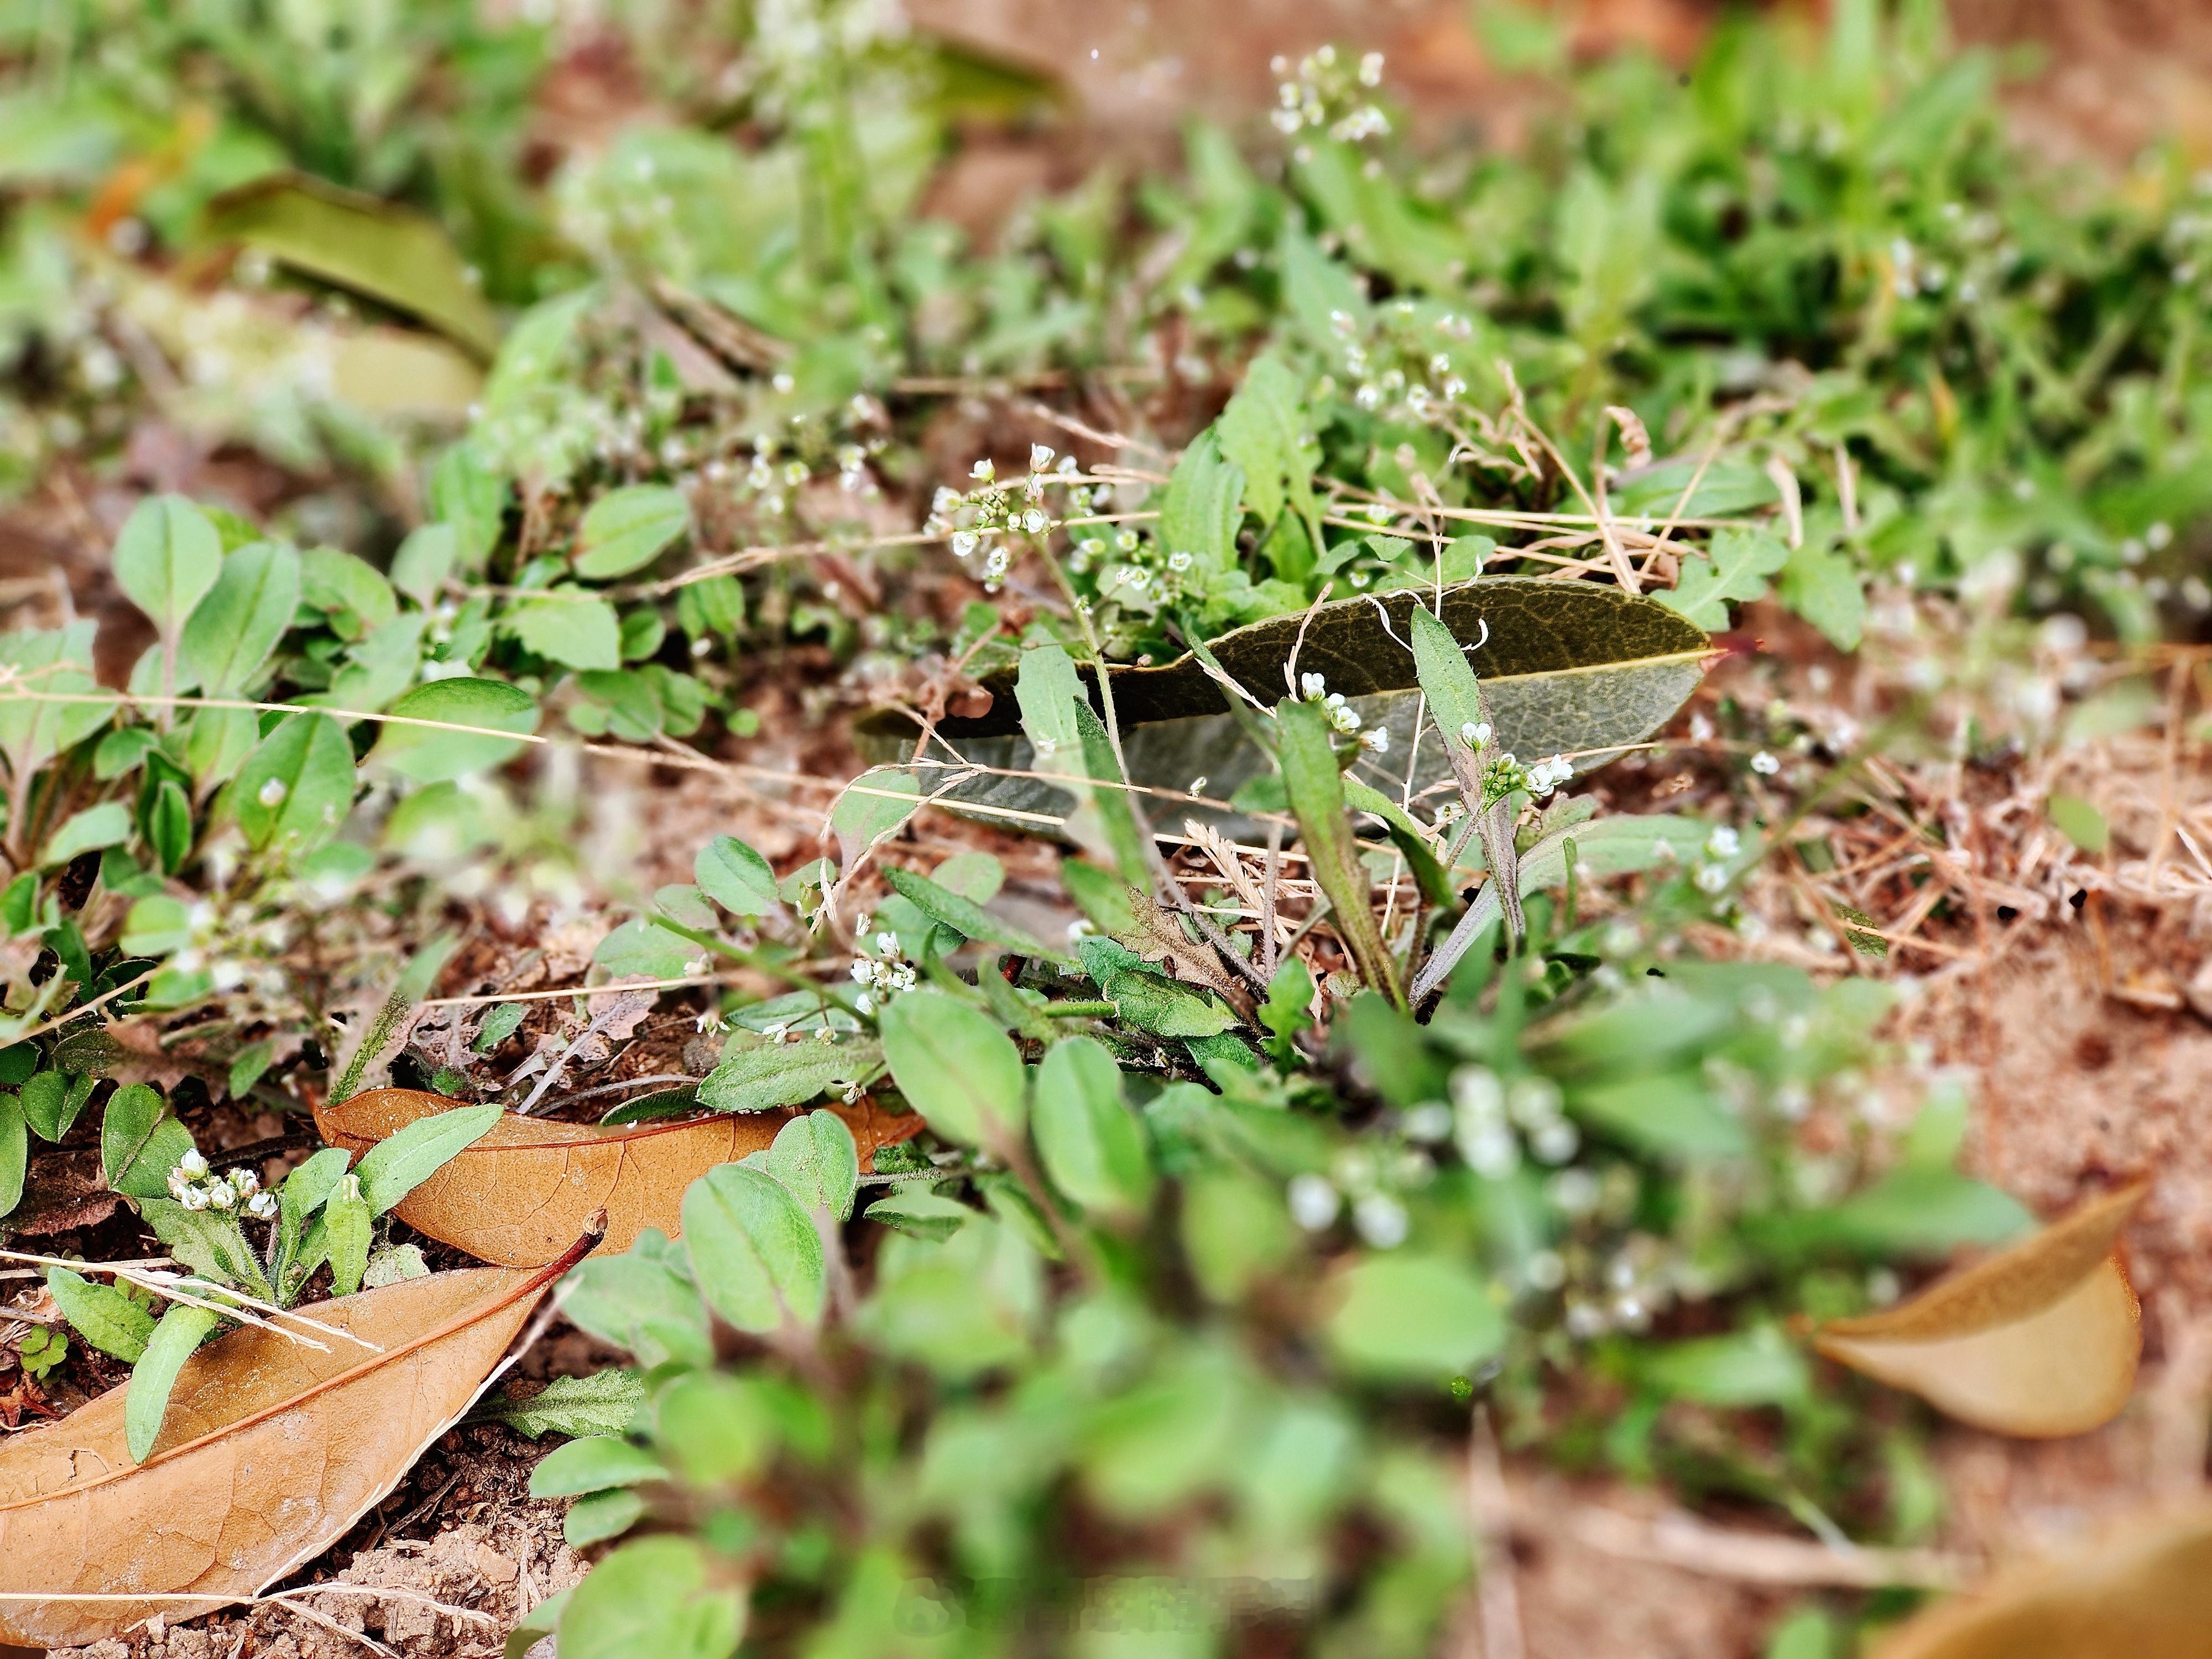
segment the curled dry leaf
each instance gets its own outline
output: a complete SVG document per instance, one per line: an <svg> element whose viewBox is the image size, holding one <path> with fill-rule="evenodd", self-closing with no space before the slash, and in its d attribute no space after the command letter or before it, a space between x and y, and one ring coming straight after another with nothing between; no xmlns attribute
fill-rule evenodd
<svg viewBox="0 0 2212 1659"><path fill-rule="evenodd" d="M96 1398L59 1422L0 1442L0 1642L55 1648L103 1640L155 1613L180 1620L256 1594L327 1548L393 1487L424 1449L462 1417L495 1375L532 1310L596 1236L586 1234L561 1259L534 1271L477 1268L407 1280L316 1306L315 1317L362 1340L318 1334L320 1350L257 1328L240 1328L201 1350L180 1370L153 1455L134 1465L125 1444L126 1383Z"/></svg>
<svg viewBox="0 0 2212 1659"><path fill-rule="evenodd" d="M2141 1346L2138 1304L2115 1252L2120 1233L2148 1186L2141 1181L2090 1200L2059 1221L1905 1303L1868 1317L1827 1322L1815 1334L1819 1352L1887 1383L1917 1394L1954 1419L1998 1432L2032 1438L2084 1433L2116 1416L2132 1390Z"/></svg>
<svg viewBox="0 0 2212 1659"><path fill-rule="evenodd" d="M721 1115L688 1122L611 1127L508 1116L409 1194L394 1212L409 1225L486 1261L508 1266L533 1266L554 1258L593 1212L603 1208L608 1217L602 1251L626 1250L645 1227L678 1236L683 1194L695 1179L714 1167L768 1149L794 1110ZM458 1103L423 1091L373 1090L315 1114L323 1137L357 1156L418 1119L452 1109ZM852 1130L863 1164L878 1147L911 1138L923 1125L918 1114L891 1114L866 1101L834 1109Z"/></svg>
<svg viewBox="0 0 2212 1659"><path fill-rule="evenodd" d="M1900 1626L1875 1649L1875 1659L2203 1659L2212 1628L2212 1509L2195 1506L2134 1524L2088 1549L2072 1548L2060 1559L2038 1559L2001 1572L1980 1590L1938 1605Z"/></svg>

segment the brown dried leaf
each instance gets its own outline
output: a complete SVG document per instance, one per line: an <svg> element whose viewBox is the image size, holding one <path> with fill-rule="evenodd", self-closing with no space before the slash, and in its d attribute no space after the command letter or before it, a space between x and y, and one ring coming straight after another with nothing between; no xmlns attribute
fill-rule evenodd
<svg viewBox="0 0 2212 1659"><path fill-rule="evenodd" d="M1250 989L1224 969L1212 945L1188 939L1178 921L1148 895L1132 886L1127 895L1135 925L1131 932L1119 941L1144 961L1166 963L1174 978L1201 986L1222 994L1249 1023L1255 1006Z"/></svg>
<svg viewBox="0 0 2212 1659"><path fill-rule="evenodd" d="M2203 1659L2212 1626L2212 1510L2199 1507L2136 1526L2095 1547L2069 1550L2063 1559L2035 1560L2001 1573L1978 1592L1939 1605L1899 1627L1875 1649L1875 1659Z"/></svg>
<svg viewBox="0 0 2212 1659"><path fill-rule="evenodd" d="M699 1121L619 1127L542 1121L511 1114L402 1200L394 1212L410 1226L484 1260L508 1266L535 1266L557 1255L594 1211L604 1208L608 1218L601 1251L625 1250L647 1226L678 1236L682 1196L691 1182L708 1170L769 1147L779 1128L798 1113L787 1111L721 1115ZM410 1123L459 1103L425 1091L374 1090L316 1113L325 1139L358 1155ZM892 1115L865 1100L860 1104L834 1108L854 1133L865 1170L877 1148L912 1137L923 1125L918 1114Z"/></svg>
<svg viewBox="0 0 2212 1659"><path fill-rule="evenodd" d="M2115 1416L2132 1390L2141 1346L2139 1308L2114 1251L2121 1231L2148 1186L2138 1182L2089 1201L2059 1221L1892 1310L1863 1318L1829 1322L1815 1335L1818 1352L1891 1385L1915 1392L1955 1419L1999 1432L2033 1438L2083 1433Z"/></svg>
<svg viewBox="0 0 2212 1659"><path fill-rule="evenodd" d="M537 1271L467 1270L411 1279L316 1306L315 1317L375 1344L380 1352L333 1337L322 1352L256 1328L240 1328L197 1353L179 1372L160 1439L146 1462L133 1465L125 1442L125 1384L93 1400L60 1422L0 1442L0 1591L37 1600L0 1600L0 1641L52 1648L103 1640L155 1613L177 1620L255 1594L325 1551L394 1486L423 1449L461 1418L492 1378L533 1307L585 1248L579 1240L564 1258ZM121 1601L70 1597L145 1596Z"/></svg>

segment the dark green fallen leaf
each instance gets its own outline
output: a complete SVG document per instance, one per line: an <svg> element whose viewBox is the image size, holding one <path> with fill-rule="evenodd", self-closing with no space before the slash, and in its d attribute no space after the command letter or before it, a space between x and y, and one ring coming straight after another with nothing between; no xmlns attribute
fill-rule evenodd
<svg viewBox="0 0 2212 1659"><path fill-rule="evenodd" d="M258 248L283 264L418 318L488 361L498 347L500 331L495 314L467 274L467 268L441 226L411 210L298 173L263 178L214 198L207 209L207 228L215 237Z"/></svg>

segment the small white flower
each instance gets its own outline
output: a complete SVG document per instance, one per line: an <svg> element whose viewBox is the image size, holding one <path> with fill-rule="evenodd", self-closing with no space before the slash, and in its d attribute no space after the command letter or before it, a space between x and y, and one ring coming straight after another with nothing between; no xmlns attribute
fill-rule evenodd
<svg viewBox="0 0 2212 1659"><path fill-rule="evenodd" d="M210 1167L203 1155L195 1148L187 1151L179 1159L176 1167L189 1180L196 1181L207 1175Z"/></svg>
<svg viewBox="0 0 2212 1659"><path fill-rule="evenodd" d="M763 1034L770 1043L779 1045L785 1043L789 1038L790 1035L788 1024L785 1023L775 1023L764 1029Z"/></svg>
<svg viewBox="0 0 2212 1659"><path fill-rule="evenodd" d="M1194 562L1194 556L1188 550L1178 550L1170 555L1167 562L1169 568L1172 571L1180 574L1189 569Z"/></svg>
<svg viewBox="0 0 2212 1659"><path fill-rule="evenodd" d="M1409 1220L1404 1206L1395 1196L1376 1191L1358 1199L1353 1208L1353 1223L1362 1239L1376 1249L1391 1249L1404 1243L1409 1230Z"/></svg>
<svg viewBox="0 0 2212 1659"><path fill-rule="evenodd" d="M207 1202L218 1211L228 1211L235 1206L237 1196L228 1182L219 1180L210 1183L204 1190Z"/></svg>
<svg viewBox="0 0 2212 1659"><path fill-rule="evenodd" d="M1729 885L1729 875L1725 867L1719 865L1709 865L1697 872L1696 884L1707 894L1718 895Z"/></svg>
<svg viewBox="0 0 2212 1659"><path fill-rule="evenodd" d="M253 1219L264 1221L273 1219L278 1213L280 1206L277 1196L273 1193L264 1191L254 1194L245 1205L246 1213Z"/></svg>
<svg viewBox="0 0 2212 1659"><path fill-rule="evenodd" d="M1717 860L1735 857L1741 850L1739 833L1731 826L1717 825L1711 830L1705 844L1706 852Z"/></svg>
<svg viewBox="0 0 2212 1659"><path fill-rule="evenodd" d="M995 480L995 465L988 458L976 460L971 468L970 477L979 482L988 483Z"/></svg>
<svg viewBox="0 0 2212 1659"><path fill-rule="evenodd" d="M963 499L959 493L947 487L941 486L937 489L932 501L932 512L941 516L948 516L962 506Z"/></svg>
<svg viewBox="0 0 2212 1659"><path fill-rule="evenodd" d="M1376 755L1386 754L1389 747L1389 732L1388 727L1377 727L1361 731L1358 739L1361 747Z"/></svg>
<svg viewBox="0 0 2212 1659"><path fill-rule="evenodd" d="M179 1201L186 1211L198 1212L206 1210L210 1204L209 1193L204 1189L193 1187L185 1189L179 1194Z"/></svg>
<svg viewBox="0 0 2212 1659"><path fill-rule="evenodd" d="M980 545L980 537L972 531L963 530L955 532L951 538L951 548L956 556L964 560L971 556Z"/></svg>
<svg viewBox="0 0 2212 1659"><path fill-rule="evenodd" d="M251 1196L260 1190L259 1178L251 1169L240 1169L233 1172L228 1178L232 1189L241 1196Z"/></svg>
<svg viewBox="0 0 2212 1659"><path fill-rule="evenodd" d="M1469 721L1462 724L1460 732L1462 741L1472 748L1480 748L1490 743L1493 730L1487 721Z"/></svg>
<svg viewBox="0 0 2212 1659"><path fill-rule="evenodd" d="M1334 1187L1323 1176L1309 1172L1293 1177L1286 1189L1291 1216L1299 1226L1309 1231L1321 1231L1333 1224L1340 1208L1341 1198Z"/></svg>
<svg viewBox="0 0 2212 1659"><path fill-rule="evenodd" d="M1030 453L1030 470L1034 472L1044 471L1052 465L1056 453L1052 447L1040 443L1032 443Z"/></svg>
<svg viewBox="0 0 2212 1659"><path fill-rule="evenodd" d="M890 931L878 931L874 937L874 945L878 955L889 957L898 953L899 941L896 933Z"/></svg>
<svg viewBox="0 0 2212 1659"><path fill-rule="evenodd" d="M1572 1158L1579 1145L1578 1133L1573 1124L1564 1118L1557 1118L1541 1125L1531 1134L1531 1146L1537 1158L1545 1164L1554 1165L1563 1164Z"/></svg>
<svg viewBox="0 0 2212 1659"><path fill-rule="evenodd" d="M795 389L795 378L788 373L779 373L772 376L771 384L773 388L778 394L788 394Z"/></svg>
<svg viewBox="0 0 2212 1659"><path fill-rule="evenodd" d="M1340 734L1349 734L1358 731L1362 723L1361 719L1357 711L1340 702L1329 710L1328 720L1333 729Z"/></svg>
<svg viewBox="0 0 2212 1659"><path fill-rule="evenodd" d="M1780 771L1780 763L1777 757L1768 751L1762 750L1754 754L1750 762L1752 769L1761 775L1772 776Z"/></svg>
<svg viewBox="0 0 2212 1659"><path fill-rule="evenodd" d="M1300 675L1301 695L1308 701L1320 701L1328 695L1325 675L1316 672L1306 672Z"/></svg>
<svg viewBox="0 0 2212 1659"><path fill-rule="evenodd" d="M1450 1135L1453 1121L1451 1109L1441 1102L1429 1102L1407 1109L1401 1127L1408 1139L1425 1143L1440 1142Z"/></svg>
<svg viewBox="0 0 2212 1659"><path fill-rule="evenodd" d="M864 992L857 997L854 1006L857 1012L864 1016L873 1014L876 1006L875 1000L871 994Z"/></svg>
<svg viewBox="0 0 2212 1659"><path fill-rule="evenodd" d="M256 799L264 807L274 808L282 803L289 793L288 787L282 778L272 776L264 781L256 793Z"/></svg>
<svg viewBox="0 0 2212 1659"><path fill-rule="evenodd" d="M1025 532L1032 536L1042 535L1049 528L1051 520L1046 514L1037 508L1032 507L1024 513L1022 519L1022 526Z"/></svg>
<svg viewBox="0 0 2212 1659"><path fill-rule="evenodd" d="M825 1024L817 1030L816 1035L818 1040L826 1044L835 1044L838 1040L838 1034L834 1029Z"/></svg>

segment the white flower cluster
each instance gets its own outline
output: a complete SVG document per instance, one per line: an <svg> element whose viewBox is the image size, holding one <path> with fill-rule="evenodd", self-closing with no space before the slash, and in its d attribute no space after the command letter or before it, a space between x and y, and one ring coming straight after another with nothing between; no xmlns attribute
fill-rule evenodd
<svg viewBox="0 0 2212 1659"><path fill-rule="evenodd" d="M1696 872L1695 879L1698 886L1708 894L1718 895L1728 887L1732 876L1727 864L1741 853L1741 837L1732 826L1719 825L1715 827L1707 838L1703 849L1708 860Z"/></svg>
<svg viewBox="0 0 2212 1659"><path fill-rule="evenodd" d="M1346 1147L1336 1155L1328 1175L1302 1173L1287 1183L1286 1200L1293 1219L1304 1231L1320 1232L1333 1225L1349 1197L1352 1224L1364 1243L1376 1249L1392 1249L1405 1243L1410 1232L1410 1214L1397 1190L1423 1186L1433 1178L1434 1164L1427 1152L1410 1146L1382 1155L1367 1146Z"/></svg>
<svg viewBox="0 0 2212 1659"><path fill-rule="evenodd" d="M1326 129L1332 138L1353 143L1389 133L1390 125L1385 113L1363 94L1380 86L1385 63L1382 53L1371 51L1360 57L1355 68L1346 65L1334 46L1325 45L1298 62L1296 80L1284 78L1279 87L1279 106L1271 118L1278 131L1289 137L1308 129ZM1279 56L1270 64L1276 75L1287 77L1291 64Z"/></svg>
<svg viewBox="0 0 2212 1659"><path fill-rule="evenodd" d="M1019 534L1036 542L1049 535L1060 520L1045 508L1047 489L1056 487L1067 489L1066 509L1069 515L1088 512L1094 503L1089 491L1069 482L1081 471L1074 455L1057 456L1048 445L1031 445L1029 472L1018 489L999 483L994 463L986 457L974 463L969 476L975 488L964 494L945 486L935 491L924 532L946 538L955 556L965 562L982 552L981 580L994 592L1011 568L1012 549L997 538Z"/></svg>
<svg viewBox="0 0 2212 1659"><path fill-rule="evenodd" d="M1567 1162L1580 1146L1578 1133L1562 1111L1562 1097L1556 1085L1540 1076L1522 1077L1508 1085L1490 1068L1472 1064L1455 1070L1449 1082L1453 1104L1453 1139L1470 1168L1488 1179L1504 1179L1519 1168L1524 1139L1528 1151L1544 1164L1559 1165Z"/></svg>
<svg viewBox="0 0 2212 1659"><path fill-rule="evenodd" d="M1325 676L1316 672L1300 674L1300 691L1303 701L1321 706L1333 730L1340 735L1356 735L1360 747L1373 754L1386 754L1389 750L1389 739L1388 728L1378 727L1363 731L1361 717L1341 693L1331 693L1328 689Z"/></svg>
<svg viewBox="0 0 2212 1659"><path fill-rule="evenodd" d="M872 942L868 937L870 918L863 916L856 929L862 953L855 957L849 969L852 978L864 988L854 1006L861 1015L869 1015L899 994L914 988L919 981L915 968L903 958L897 933L888 930L875 932ZM871 942L875 954L868 954Z"/></svg>
<svg viewBox="0 0 2212 1659"><path fill-rule="evenodd" d="M258 1176L249 1169L240 1169L224 1176L211 1176L206 1159L197 1149L188 1151L171 1170L167 1182L171 1196L187 1211L237 1212L258 1221L276 1218L280 1208L276 1194L261 1189Z"/></svg>

